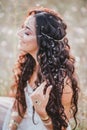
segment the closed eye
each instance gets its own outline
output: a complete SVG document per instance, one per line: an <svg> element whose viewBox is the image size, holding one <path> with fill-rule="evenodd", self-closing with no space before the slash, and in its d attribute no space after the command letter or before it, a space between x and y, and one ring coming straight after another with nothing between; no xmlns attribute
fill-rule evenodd
<svg viewBox="0 0 87 130"><path fill-rule="evenodd" d="M26 35L29 35L29 33L25 32Z"/></svg>
<svg viewBox="0 0 87 130"><path fill-rule="evenodd" d="M28 37L31 33L32 35L32 32L30 28L26 26L23 25L20 27L26 31L24 32Z"/></svg>

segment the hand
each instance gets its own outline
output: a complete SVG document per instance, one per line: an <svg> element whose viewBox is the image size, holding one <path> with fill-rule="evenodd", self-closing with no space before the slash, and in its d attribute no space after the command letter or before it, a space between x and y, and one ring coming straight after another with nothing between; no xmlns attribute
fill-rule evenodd
<svg viewBox="0 0 87 130"><path fill-rule="evenodd" d="M13 124L13 126L8 129L10 130L17 130L17 126L16 128Z"/></svg>
<svg viewBox="0 0 87 130"><path fill-rule="evenodd" d="M52 86L53 85L48 86L48 87L45 94L43 93L45 85L46 85L46 81L44 81L31 95L31 99L33 103L35 110L40 116L40 117L44 117L43 118L47 116L46 109L47 104L49 100L49 96Z"/></svg>

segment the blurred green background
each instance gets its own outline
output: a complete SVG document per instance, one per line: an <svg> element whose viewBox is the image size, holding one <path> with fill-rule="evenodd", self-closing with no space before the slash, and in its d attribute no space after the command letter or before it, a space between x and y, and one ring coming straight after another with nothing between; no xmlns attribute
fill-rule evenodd
<svg viewBox="0 0 87 130"><path fill-rule="evenodd" d="M28 11L31 7L39 6L48 7L57 11L62 15L64 20L68 26L67 31L67 36L69 40L69 43L71 47L71 51L74 56L75 56L76 60L76 68L79 80L80 87L81 91L80 90L79 107L78 119L79 125L77 129L78 130L87 130L87 91L86 87L87 83L87 50L86 52L87 47L86 43L87 39L87 14L87 0L6 0L0 0L0 96L8 96L9 91L12 83L12 69L14 65L16 59L17 53L17 46L18 42L17 31L21 24L23 23Z"/></svg>

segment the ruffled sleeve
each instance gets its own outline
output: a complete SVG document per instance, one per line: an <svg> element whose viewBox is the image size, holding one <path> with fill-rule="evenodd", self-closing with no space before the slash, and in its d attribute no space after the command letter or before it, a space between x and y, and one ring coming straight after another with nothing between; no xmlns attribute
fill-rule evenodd
<svg viewBox="0 0 87 130"><path fill-rule="evenodd" d="M7 101L9 105L9 109L7 111L6 115L2 128L2 130L9 130L9 123L11 115L13 103L14 103L15 99L8 98L10 99Z"/></svg>

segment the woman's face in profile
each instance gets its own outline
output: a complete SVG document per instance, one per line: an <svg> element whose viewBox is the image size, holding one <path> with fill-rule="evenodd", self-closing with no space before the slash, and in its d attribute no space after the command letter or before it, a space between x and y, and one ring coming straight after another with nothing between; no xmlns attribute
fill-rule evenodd
<svg viewBox="0 0 87 130"><path fill-rule="evenodd" d="M36 30L35 26L36 22L35 21L35 17L33 16L28 16L25 21L22 27L19 31L18 33L20 41L18 45L18 49L21 51L22 51L26 53L30 53L32 55L36 53L38 49L37 41L36 36Z"/></svg>

